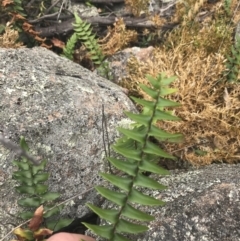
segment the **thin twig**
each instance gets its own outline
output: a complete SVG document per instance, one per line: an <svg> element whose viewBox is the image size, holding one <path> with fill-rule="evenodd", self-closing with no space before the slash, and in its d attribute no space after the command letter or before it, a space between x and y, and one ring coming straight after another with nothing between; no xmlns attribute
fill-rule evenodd
<svg viewBox="0 0 240 241"><path fill-rule="evenodd" d="M0 240L1 241L2 241L8 236L16 229L21 227L21 226L26 224L32 219L30 219L21 224L16 227L10 231L1 239Z"/></svg>
<svg viewBox="0 0 240 241"><path fill-rule="evenodd" d="M33 164L38 165L40 164L34 157L30 155L25 151L18 145L14 143L8 139L4 138L3 135L0 135L0 144L1 144L6 148L13 151L19 156L25 157L26 158L32 162Z"/></svg>
<svg viewBox="0 0 240 241"><path fill-rule="evenodd" d="M43 20L44 19L46 19L54 17L58 15L58 12L57 12L55 13L54 13L46 15L43 16L33 20L30 20L27 22L32 23L37 23Z"/></svg>
<svg viewBox="0 0 240 241"><path fill-rule="evenodd" d="M104 127L106 134L107 148L108 153L108 157L110 157L110 144L108 132L107 120L105 114L106 113L103 113L104 117Z"/></svg>
<svg viewBox="0 0 240 241"><path fill-rule="evenodd" d="M79 193L64 201L45 211L43 212L45 213L53 209L54 208L59 206L71 200L80 195L83 195L90 191L94 189L94 187L87 189L85 192ZM24 225L31 221L31 219L28 220L14 228L10 231L1 239L0 240L1 241L2 241L18 228L19 228Z"/></svg>
<svg viewBox="0 0 240 241"><path fill-rule="evenodd" d="M179 1L180 0L175 1L177 2L172 3L165 8L160 10L160 14L161 14L166 11L170 8L177 4Z"/></svg>
<svg viewBox="0 0 240 241"><path fill-rule="evenodd" d="M110 173L113 173L111 167L111 165L108 159L107 158L110 157L110 146L108 134L107 128L107 124L105 115L104 110L104 106L102 103L102 131L103 135L102 133L103 140L104 150L106 158L106 159L108 163ZM105 131L106 133L106 141L105 138ZM106 147L106 143L107 141L107 145Z"/></svg>
<svg viewBox="0 0 240 241"><path fill-rule="evenodd" d="M65 1L63 0L62 4L61 5L60 9L57 16L57 21L58 21L62 11L63 7L63 6L65 3Z"/></svg>
<svg viewBox="0 0 240 241"><path fill-rule="evenodd" d="M59 0L56 1L46 10L44 14L48 14L51 10L52 9L61 1Z"/></svg>

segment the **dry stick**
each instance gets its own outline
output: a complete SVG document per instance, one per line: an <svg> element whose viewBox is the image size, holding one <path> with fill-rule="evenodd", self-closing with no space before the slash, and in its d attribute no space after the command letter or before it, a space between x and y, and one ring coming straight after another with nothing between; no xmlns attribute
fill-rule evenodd
<svg viewBox="0 0 240 241"><path fill-rule="evenodd" d="M26 158L32 162L33 164L38 165L40 164L34 157L30 155L20 147L19 146L8 139L4 138L3 135L0 135L0 144L1 144L6 148L10 150L13 150L18 156L22 156Z"/></svg>
<svg viewBox="0 0 240 241"><path fill-rule="evenodd" d="M52 9L61 1L59 0L56 1L46 10L44 14L48 14L51 10Z"/></svg>
<svg viewBox="0 0 240 241"><path fill-rule="evenodd" d="M65 1L63 0L59 11L57 17L57 21L58 21L63 8L63 6L65 3Z"/></svg>
<svg viewBox="0 0 240 241"><path fill-rule="evenodd" d="M165 8L164 9L160 9L160 14L161 14L170 8L177 4L180 0L177 0L177 1L169 5Z"/></svg>
<svg viewBox="0 0 240 241"><path fill-rule="evenodd" d="M94 187L87 189L85 192L79 193L68 199L60 203L49 209L43 212L46 213L48 211L52 210L52 209L61 205L73 199L78 196L83 195L90 191L94 189ZM1 241L2 241L13 232L18 228L19 228L24 225L31 221L31 219L28 220L21 224L16 227L10 231L1 239L0 240Z"/></svg>
<svg viewBox="0 0 240 241"><path fill-rule="evenodd" d="M54 17L58 15L58 12L56 12L52 14L47 14L37 19L33 20L30 20L27 22L32 23L37 23L44 19L46 19Z"/></svg>
<svg viewBox="0 0 240 241"><path fill-rule="evenodd" d="M109 158L111 153L110 152L110 144L108 132L107 120L104 112L104 108L103 110L104 122L104 128L106 132L106 138L107 144L108 156Z"/></svg>
<svg viewBox="0 0 240 241"><path fill-rule="evenodd" d="M108 159L109 156L110 158L110 146L108 132L107 127L107 123L104 111L104 104L102 104L102 127L103 135L102 133L103 140L104 150L107 162L108 162L109 169L110 173L113 173L111 167L111 165ZM105 138L105 132L106 134L106 141ZM107 144L106 146L106 142L107 140Z"/></svg>
<svg viewBox="0 0 240 241"><path fill-rule="evenodd" d="M55 25L47 27L40 27L36 26L34 31L40 32L39 36L44 37L50 37L54 35L55 34L59 34L66 33L73 30L73 25L72 25L75 21L75 19L73 18ZM147 28L156 27L154 23L147 18L137 18L122 17L126 26L129 27ZM116 20L115 16L113 17L107 17L93 16L95 17L90 17L86 18L82 17L82 21L83 20L93 25L97 24L100 25L112 25ZM162 29L170 29L174 28L174 27L179 24L167 24L163 26L162 25ZM163 9L162 8L161 14L169 8L175 5L178 1Z"/></svg>

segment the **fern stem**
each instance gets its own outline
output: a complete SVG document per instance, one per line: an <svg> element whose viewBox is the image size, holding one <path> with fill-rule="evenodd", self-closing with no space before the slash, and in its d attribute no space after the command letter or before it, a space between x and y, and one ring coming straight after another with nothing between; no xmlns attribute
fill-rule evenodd
<svg viewBox="0 0 240 241"><path fill-rule="evenodd" d="M151 118L147 127L147 133L145 137L143 147L141 150L141 155L140 153L141 159L142 160L138 161L138 162L135 173L136 175L132 177L132 181L130 185L129 191L125 200L124 199L124 203L121 207L117 216L117 222L113 225L112 236L110 241L113 241L114 239L115 234L118 223L119 224L123 210L126 206L129 201L129 197L133 189L136 178L140 170L139 166L142 164L144 156L144 150L146 147L147 142L150 136L149 134L151 127L153 123L154 118L158 103L160 98L159 98L161 91L161 86L158 90L158 94L157 101L155 102Z"/></svg>

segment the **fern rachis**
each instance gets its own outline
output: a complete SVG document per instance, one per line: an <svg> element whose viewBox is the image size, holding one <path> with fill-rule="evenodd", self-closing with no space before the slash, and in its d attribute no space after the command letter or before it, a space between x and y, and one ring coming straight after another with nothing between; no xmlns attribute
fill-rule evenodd
<svg viewBox="0 0 240 241"><path fill-rule="evenodd" d="M174 159L174 157L161 149L150 141L150 137L162 140L176 141L183 138L181 134L171 134L158 129L155 124L157 120L178 120L180 119L164 111L163 108L168 107L179 106L178 103L164 99L163 96L175 92L176 90L167 87L175 78L167 78L160 74L156 79L148 76L149 81L153 87L141 86L144 91L152 97L153 101L145 101L137 98L133 98L137 103L142 104L144 108L144 112L140 114L126 113L129 118L136 122L135 126L131 131L123 128L117 128L124 135L113 147L114 151L123 156L123 160L116 158L108 158L109 162L116 168L120 170L124 173L124 177L106 173L101 173L102 177L120 190L119 192L98 185L96 189L101 195L119 207L118 209L102 209L91 204L87 205L103 219L109 223L104 226L98 226L84 223L86 226L100 236L111 241L125 241L130 240L123 235L125 233L139 233L148 230L147 226L128 220L146 221L150 221L155 218L139 210L133 206L133 203L143 205L147 205L152 206L165 204L162 201L146 195L140 191L137 187L141 187L161 190L165 187L152 178L143 175L142 172L150 172L162 175L168 174L168 172L153 162L156 157L162 157Z"/></svg>

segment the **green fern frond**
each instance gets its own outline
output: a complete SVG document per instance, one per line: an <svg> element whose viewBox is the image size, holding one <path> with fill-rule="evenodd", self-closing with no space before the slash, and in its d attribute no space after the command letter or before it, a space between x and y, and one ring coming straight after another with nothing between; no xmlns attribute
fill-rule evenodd
<svg viewBox="0 0 240 241"><path fill-rule="evenodd" d="M13 12L18 13L24 17L28 16L25 13L25 11L22 6L22 1L20 0L14 0L10 2L5 9L5 11L9 12Z"/></svg>
<svg viewBox="0 0 240 241"><path fill-rule="evenodd" d="M44 218L48 218L60 213L62 207L57 207L53 208L49 203L59 198L60 194L48 191L48 186L43 183L48 180L49 174L44 172L47 162L46 160L41 161L40 165L33 165L29 160L24 157L22 157L20 161L17 160L13 161L13 164L18 167L18 170L13 173L13 179L17 180L19 185L14 188L21 194L25 196L18 200L18 205L32 209L32 211L25 211L19 214L20 217L25 220L32 218L35 210L37 208L41 205L44 205L44 209L47 211L44 214ZM53 228L58 229L69 224L73 220L67 219L69 220L64 220L64 223L56 223L56 221L48 222L48 228ZM20 143L21 148L27 152L30 150L24 138L21 136Z"/></svg>
<svg viewBox="0 0 240 241"><path fill-rule="evenodd" d="M90 52L92 61L96 64L99 65L101 64L104 58L104 56L96 39L94 34L92 33L92 29L90 24L84 21L75 13L74 15L76 21L74 25L73 23L75 33L76 33L79 40L82 41L88 50Z"/></svg>
<svg viewBox="0 0 240 241"><path fill-rule="evenodd" d="M165 203L141 192L139 188L147 188L161 190L167 188L155 180L142 174L144 172L150 172L162 175L168 175L168 171L157 165L153 160L160 157L175 159L173 156L162 150L155 144L150 141L151 137L164 141L178 142L183 140L182 134L171 134L165 131L161 130L155 125L158 120L179 120L179 118L164 111L164 108L168 107L179 106L178 103L162 98L164 96L175 92L177 90L167 87L176 78L167 78L161 73L156 79L150 76L147 77L152 86L151 88L143 85L141 87L144 91L152 97L152 101L143 100L133 97L132 99L148 110L147 114L135 114L126 112L126 115L138 124L132 129L117 128L124 136L117 141L113 148L117 153L123 156L123 159L115 158L108 158L109 162L116 168L124 173L124 176L117 176L112 174L104 173L99 174L116 188L114 190L97 185L96 189L101 195L119 207L116 209L102 209L91 204L88 204L89 208L99 215L103 219L107 221L109 225L101 226L83 223L90 229L98 235L111 241L125 241L130 240L123 235L144 232L148 229L147 226L137 223L133 220L142 221L152 221L154 217L139 210L132 205L136 204L154 206L161 206Z"/></svg>
<svg viewBox="0 0 240 241"><path fill-rule="evenodd" d="M74 15L75 17L75 23L73 24L74 28L74 33L68 41L66 46L63 50L63 55L72 60L73 59L74 47L78 40L82 42L85 46L90 54L90 57L94 64L98 66L98 73L102 76L107 78L110 79L111 77L109 73L110 72L108 62L103 62L105 57L103 54L94 34L92 32L91 24L88 23L84 21L75 13Z"/></svg>

